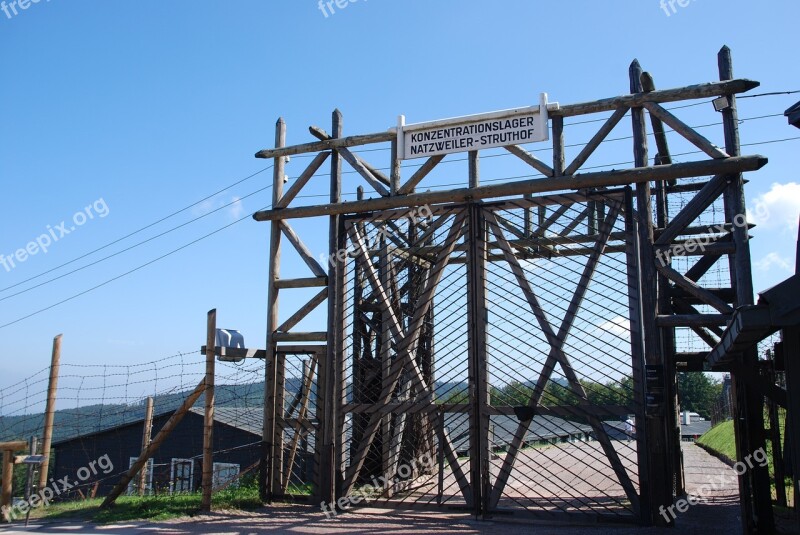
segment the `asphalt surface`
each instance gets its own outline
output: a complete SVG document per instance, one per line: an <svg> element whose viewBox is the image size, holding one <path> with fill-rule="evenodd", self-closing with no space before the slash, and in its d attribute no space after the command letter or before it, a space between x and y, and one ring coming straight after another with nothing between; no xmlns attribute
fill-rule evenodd
<svg viewBox="0 0 800 535"><path fill-rule="evenodd" d="M729 535L742 532L740 523L736 476L731 468L694 445L687 444L684 450L684 461L688 492L700 497L699 503L687 505L682 513L676 509L676 529L646 528L618 525L566 526L514 521L506 518L479 521L465 515L436 512L398 513L392 510L362 509L355 513L341 514L328 519L319 510L311 511L307 507L285 506L272 507L253 512L217 512L210 515L179 519L163 522L141 522L107 525L99 525L82 522L32 523L26 528L16 525L0 526L0 535L29 533L50 534L146 534L150 533L184 535L200 534L243 535L268 533L305 534L371 534L376 533L409 535L424 534L461 534L514 535L518 534L595 535L612 532L632 535L661 533L702 534L724 533Z"/></svg>

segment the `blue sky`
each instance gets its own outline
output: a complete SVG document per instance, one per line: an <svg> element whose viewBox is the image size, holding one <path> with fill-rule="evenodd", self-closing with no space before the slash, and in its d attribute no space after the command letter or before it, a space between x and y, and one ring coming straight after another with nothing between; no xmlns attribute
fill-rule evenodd
<svg viewBox="0 0 800 535"><path fill-rule="evenodd" d="M0 269L0 326L106 282L270 204L272 181L269 170L108 248L31 281L24 282L162 218L270 165L252 154L272 145L276 118L286 117L289 144L311 141L309 124L329 129L332 109L342 109L346 134L378 132L393 126L401 113L414 122L535 104L541 91L562 104L587 101L628 92L627 65L637 57L662 89L716 80L716 52L725 43L733 49L737 76L761 81L757 93L800 89L793 58L798 44L795 25L800 8L796 0L759 2L697 0L666 15L656 0L574 1L360 0L323 15L315 0L233 1L138 1L42 0L9 16L0 11L1 73L0 179L3 189L0 253L8 256L64 221L76 229L10 270ZM246 220L135 272L49 310L0 329L0 387L47 365L53 335L64 332L64 360L83 363L135 363L196 349L204 342L206 310L218 307L221 326L242 329L249 346L263 346L265 332L268 224ZM745 147L744 152L766 154L771 164L748 179L748 204L768 207L770 216L758 222L752 245L756 289L763 289L786 277L792 269L800 198L797 157L800 140ZM800 136L779 114L800 98L798 94L741 100L740 118L765 117L742 122L742 141L745 145ZM12 295L206 214L204 218L100 263L18 295ZM315 255L326 252L326 223L305 221L296 225ZM632 160L630 142L613 143L596 155L596 166ZM718 119L709 106L679 114L690 125ZM325 178L311 182L305 202L325 202ZM433 178L432 185L465 180L456 166ZM499 163L484 170L486 180L514 175ZM307 160L295 157L287 167L289 177L298 176ZM74 226L73 215L89 208L94 217ZM576 130L566 141L586 141L593 132ZM348 174L343 191L354 192L358 178ZM300 273L304 268L291 258L283 271ZM384 152L368 157L383 168L389 160ZM721 145L719 127L705 134Z"/></svg>

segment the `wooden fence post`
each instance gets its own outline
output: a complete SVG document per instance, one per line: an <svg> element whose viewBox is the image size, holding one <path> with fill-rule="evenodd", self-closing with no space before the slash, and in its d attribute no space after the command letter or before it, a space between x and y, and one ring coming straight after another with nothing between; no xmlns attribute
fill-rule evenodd
<svg viewBox="0 0 800 535"><path fill-rule="evenodd" d="M211 504L213 481L213 434L215 394L214 388L216 333L216 308L208 312L207 327L206 359L204 429L202 478L202 490L201 511L207 512L211 511Z"/></svg>
<svg viewBox="0 0 800 535"><path fill-rule="evenodd" d="M153 418L153 405L154 401L152 397L147 397L146 411L144 423L142 443L142 454L146 451L151 441L151 437ZM147 470L146 467L139 473L138 490L139 496L144 496L147 477Z"/></svg>
<svg viewBox="0 0 800 535"><path fill-rule="evenodd" d="M44 456L44 460L40 468L38 489L42 489L46 486L47 482L52 434L54 419L57 385L59 373L61 346L62 335L60 334L54 338L53 343L51 362L47 399L45 413L44 430L42 448L42 453Z"/></svg>

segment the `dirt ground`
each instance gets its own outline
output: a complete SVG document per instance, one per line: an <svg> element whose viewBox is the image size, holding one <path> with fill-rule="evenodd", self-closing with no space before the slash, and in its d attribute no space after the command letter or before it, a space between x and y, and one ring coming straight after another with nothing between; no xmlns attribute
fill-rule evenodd
<svg viewBox="0 0 800 535"><path fill-rule="evenodd" d="M364 534L379 533L408 535L425 534L470 534L509 535L534 533L563 535L596 534L615 532L634 534L669 533L695 534L723 533L728 534L741 533L736 475L731 468L694 445L686 444L684 456L687 490L690 494L703 495L702 500L682 513L676 512L676 529L640 528L622 525L564 526L518 522L508 519L479 521L465 515L436 512L399 513L393 510L365 509L328 519L320 512L294 506L273 507L254 512L216 513L205 516L161 522L148 522L106 525L67 522L40 524L31 524L27 529L16 526L0 526L0 535L23 533L64 534L114 534L151 533L185 535L196 534L243 535L267 533L304 534Z"/></svg>

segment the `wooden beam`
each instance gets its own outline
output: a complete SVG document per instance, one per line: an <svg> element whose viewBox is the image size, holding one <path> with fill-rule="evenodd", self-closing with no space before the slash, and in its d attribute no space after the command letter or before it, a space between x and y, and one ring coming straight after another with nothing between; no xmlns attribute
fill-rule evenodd
<svg viewBox="0 0 800 535"><path fill-rule="evenodd" d="M706 274L711 267L713 267L722 256L721 254L707 254L698 259L696 263L692 267L687 270L684 276L688 279L697 282Z"/></svg>
<svg viewBox="0 0 800 535"><path fill-rule="evenodd" d="M579 190L587 188L606 187L711 175L755 171L767 164L767 158L758 155L682 163L652 167L641 167L625 170L615 170L580 174L568 177L534 179L481 186L476 188L462 188L445 191L436 191L342 203L261 211L254 213L254 220L260 221L365 212L396 208L469 201L497 197L515 196L531 193L540 193L561 190Z"/></svg>
<svg viewBox="0 0 800 535"><path fill-rule="evenodd" d="M327 287L328 283L328 276L316 276L316 277L289 279L278 279L274 281L274 285L277 289L298 288Z"/></svg>
<svg viewBox="0 0 800 535"><path fill-rule="evenodd" d="M0 493L0 511L2 514L2 519L7 522L11 522L12 520L9 509L12 504L14 461L12 456L14 451L7 449L3 449L2 454L2 487Z"/></svg>
<svg viewBox="0 0 800 535"><path fill-rule="evenodd" d="M346 149L338 149L339 153L344 150L357 162L361 165L376 179L386 186L391 186L391 180L381 171L356 154ZM309 128L310 133L321 140L329 140L334 138L330 136L321 128L313 126Z"/></svg>
<svg viewBox="0 0 800 535"><path fill-rule="evenodd" d="M654 262L656 269L676 284L698 299L714 308L723 314L733 314L733 308L722 300L693 281L686 278L669 265L662 265L658 262Z"/></svg>
<svg viewBox="0 0 800 535"><path fill-rule="evenodd" d="M272 336L273 342L327 342L327 332L273 332Z"/></svg>
<svg viewBox="0 0 800 535"><path fill-rule="evenodd" d="M715 175L680 211L672 220L667 227L663 230L655 241L655 245L664 245L674 240L685 228L699 217L724 191L729 181L725 175Z"/></svg>
<svg viewBox="0 0 800 535"><path fill-rule="evenodd" d="M274 350L276 344L272 337L279 324L279 300L280 294L277 282L280 278L282 251L282 235L280 221L274 221L270 226L270 242L268 272L268 296L266 330L264 397L264 415L262 425L261 464L259 472L259 495L261 500L265 502L272 499L272 488L270 483L274 468L273 463L273 440L277 415L274 408L276 377L276 356ZM275 156L273 167L272 206L278 206L283 196L283 191L286 161L284 156ZM286 145L286 124L281 117L276 123L275 136L275 146L280 149Z"/></svg>
<svg viewBox="0 0 800 535"><path fill-rule="evenodd" d="M100 507L107 508L114 503L116 499L126 488L137 472L143 468L147 461L158 449L163 441L167 438L188 412L197 400L206 390L206 379L204 377L193 391L184 401L182 405L178 408L164 425L153 440L145 452L141 454L135 462L123 476L108 496L107 495Z"/></svg>
<svg viewBox="0 0 800 535"><path fill-rule="evenodd" d="M589 158L621 120L629 111L628 107L623 106L617 109L601 128L584 147L569 166L565 169L564 174L568 176L573 175Z"/></svg>
<svg viewBox="0 0 800 535"><path fill-rule="evenodd" d="M44 460L40 468L39 477L39 489L43 489L47 484L50 453L52 440L58 379L59 375L62 335L60 334L54 337L51 358L51 364L48 385L47 399L46 404L42 448L42 453L44 456Z"/></svg>
<svg viewBox="0 0 800 535"><path fill-rule="evenodd" d="M649 112L671 127L678 133L712 158L727 158L729 155L679 119L670 112L654 102L648 102L643 105Z"/></svg>
<svg viewBox="0 0 800 535"><path fill-rule="evenodd" d="M726 326L733 316L725 314L675 314L673 315L664 315L658 316L657 321L659 327L701 327Z"/></svg>
<svg viewBox="0 0 800 535"><path fill-rule="evenodd" d="M328 150L318 154L303 172L296 180L274 208L284 208L288 206L310 179L320 168L331 154Z"/></svg>
<svg viewBox="0 0 800 535"><path fill-rule="evenodd" d="M328 287L324 288L281 325L276 330L280 332L285 332L289 331L311 312L327 299L328 295Z"/></svg>
<svg viewBox="0 0 800 535"><path fill-rule="evenodd" d="M651 115L651 124L658 151L656 165L672 164L672 160L667 138L662 121L654 115ZM652 92L656 90L654 80L651 74L647 72L643 72L641 78L642 89L646 92ZM674 185L673 181L670 185Z"/></svg>
<svg viewBox="0 0 800 535"><path fill-rule="evenodd" d="M280 229L294 247L311 271L318 277L324 277L328 274L319 264L297 234L287 222L282 220L283 221L279 221Z"/></svg>
<svg viewBox="0 0 800 535"><path fill-rule="evenodd" d="M203 446L202 469L202 480L201 485L202 491L200 511L211 512L211 507L213 484L213 437L215 402L215 347L216 339L217 311L214 309L208 312L207 321L207 339L204 406Z"/></svg>
<svg viewBox="0 0 800 535"><path fill-rule="evenodd" d="M521 147L516 145L505 146L505 150L516 156L529 165L547 177L554 177L554 172L552 168Z"/></svg>
<svg viewBox="0 0 800 535"><path fill-rule="evenodd" d="M426 160L426 162L410 177L406 183L401 186L397 192L400 195L405 195L413 192L418 183L424 179L445 157L447 155L435 155Z"/></svg>
<svg viewBox="0 0 800 535"><path fill-rule="evenodd" d="M394 132L383 132L372 134L360 135L338 138L287 147L262 150L256 153L254 157L266 159L300 154L305 153L315 153L330 150L336 150L342 148L364 145L389 142L397 136Z"/></svg>
<svg viewBox="0 0 800 535"><path fill-rule="evenodd" d="M565 105L561 105L559 109L549 111L549 117L569 117L614 110L622 106L631 108L640 107L646 102L667 103L695 99L703 99L736 93L741 93L759 87L760 83L755 81L742 79L728 81L707 83L650 92L640 92L589 102Z"/></svg>
<svg viewBox="0 0 800 535"><path fill-rule="evenodd" d="M615 110L621 107L635 107L642 106L644 102L653 102L666 103L692 99L702 99L748 91L759 86L759 82L743 79L694 85L678 88L620 96L589 102L567 105L563 105L558 109L549 111L549 117L569 117ZM396 128L383 132L339 138L286 147L261 150L256 153L254 157L267 159L304 153L315 153L347 147L390 142L397 137Z"/></svg>
<svg viewBox="0 0 800 535"><path fill-rule="evenodd" d="M151 442L152 438L153 413L154 409L154 401L153 397L148 397L146 403L145 418L143 424L142 442L141 453L144 453ZM147 470L141 470L139 474L138 487L138 493L140 497L144 496L147 483Z"/></svg>
<svg viewBox="0 0 800 535"><path fill-rule="evenodd" d="M444 413L440 413L439 417L440 421L441 431L440 437L442 440L442 447L445 459L450 467L453 475L465 501L467 507L470 508L474 506L472 487L460 465L460 461L454 448L449 434L444 427L444 422L445 418Z"/></svg>

